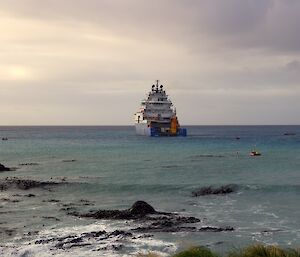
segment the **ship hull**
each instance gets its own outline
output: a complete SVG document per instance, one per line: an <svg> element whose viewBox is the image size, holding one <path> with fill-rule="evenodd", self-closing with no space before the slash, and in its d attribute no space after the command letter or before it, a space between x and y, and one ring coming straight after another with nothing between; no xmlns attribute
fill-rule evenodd
<svg viewBox="0 0 300 257"><path fill-rule="evenodd" d="M175 134L171 134L171 133L163 129L165 126L165 124L160 124L154 123L150 126L148 126L148 123L135 123L136 134L145 136L154 137L174 136L183 136L183 137L187 136L187 130L184 128L180 128Z"/></svg>
<svg viewBox="0 0 300 257"><path fill-rule="evenodd" d="M149 128L147 123L135 123L136 134L141 135L147 136L151 136L151 129Z"/></svg>

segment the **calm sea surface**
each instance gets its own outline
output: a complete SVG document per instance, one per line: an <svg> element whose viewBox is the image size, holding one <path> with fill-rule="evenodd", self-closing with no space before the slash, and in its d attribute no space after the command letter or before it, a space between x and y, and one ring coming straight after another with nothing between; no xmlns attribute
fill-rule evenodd
<svg viewBox="0 0 300 257"><path fill-rule="evenodd" d="M0 137L7 137L8 141L0 141L0 162L17 170L0 173L0 179L14 177L46 181L59 181L64 180L68 183L47 190L40 188L25 190L12 189L0 191L0 256L130 256L142 251L155 251L165 254L193 245L205 245L221 253L233 248L243 246L256 242L273 243L288 247L300 247L300 126L188 126L188 138L152 138L135 135L134 127L94 127L0 127ZM186 216L200 217L202 226L232 227L236 230L232 232L202 232L150 233L154 236L122 242L124 246L120 251L113 250L110 246L117 243L105 238L102 242L91 242L83 247L75 247L66 250L58 249L50 242L37 245L36 240L75 235L86 232L105 230L127 229L133 226L131 222L82 219L67 215L61 208L72 205L79 213L97 209L127 209L137 200L144 200L158 210L179 213ZM238 190L233 194L192 197L190 192L204 186L220 186L234 183ZM263 154L259 157L250 157L249 152L255 148ZM19 165L23 163L36 163L36 165ZM30 193L36 197L26 197ZM283 135L288 132L296 135Z"/></svg>

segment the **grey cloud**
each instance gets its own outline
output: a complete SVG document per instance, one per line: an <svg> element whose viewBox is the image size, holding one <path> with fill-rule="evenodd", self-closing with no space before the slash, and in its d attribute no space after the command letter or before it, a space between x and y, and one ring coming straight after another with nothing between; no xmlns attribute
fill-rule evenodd
<svg viewBox="0 0 300 257"><path fill-rule="evenodd" d="M289 62L285 65L285 69L288 71L300 71L300 61L296 60L294 60Z"/></svg>
<svg viewBox="0 0 300 257"><path fill-rule="evenodd" d="M261 48L269 50L294 51L300 51L300 33L298 33L298 24L300 24L300 2L293 0L282 1L278 0L208 0L202 1L190 0L186 1L176 0L157 1L135 0L120 1L116 0L111 1L107 0L98 1L94 0L87 1L73 0L60 1L56 0L48 1L27 0L23 1L12 0L0 2L2 7L12 13L17 13L27 16L42 19L52 19L52 21L70 22L75 24L86 23L91 23L114 30L115 32L132 36L138 36L142 34L145 39L152 37L160 39L177 40L178 44L183 44L187 47L197 48L197 42L214 39L214 43L222 48Z"/></svg>
<svg viewBox="0 0 300 257"><path fill-rule="evenodd" d="M202 124L237 124L235 125L243 124L247 125L248 124L254 125L258 123L257 120L261 124L300 124L299 111L300 105L299 101L300 93L299 91L294 93L286 94L279 93L275 95L267 92L262 93L258 90L249 88L249 90L243 94L230 90L214 91L216 90L193 92L193 93L186 91L172 97L177 107L179 117L182 123L195 124L195 125ZM192 102L194 105L187 105L186 102ZM193 115L190 115L192 107ZM181 100L185 98L185 102Z"/></svg>
<svg viewBox="0 0 300 257"><path fill-rule="evenodd" d="M212 0L210 1L192 1L193 4L190 7L197 22L200 27L210 33L225 34L235 34L239 33L243 34L254 30L263 23L265 23L266 15L268 11L273 5L272 0L243 0L245 1L233 0L222 1L216 0Z"/></svg>

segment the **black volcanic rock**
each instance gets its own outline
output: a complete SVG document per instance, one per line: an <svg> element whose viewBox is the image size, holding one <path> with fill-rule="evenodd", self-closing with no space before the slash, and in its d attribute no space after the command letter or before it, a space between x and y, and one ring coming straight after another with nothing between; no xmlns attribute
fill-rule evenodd
<svg viewBox="0 0 300 257"><path fill-rule="evenodd" d="M220 194L222 195L232 193L236 191L236 186L232 185L227 185L216 188L211 187L213 186L206 187L203 187L193 192L192 191L192 196L196 197L200 196L209 195L216 195Z"/></svg>
<svg viewBox="0 0 300 257"><path fill-rule="evenodd" d="M157 213L153 207L147 203L143 201L138 201L134 203L130 209L120 210L100 210L83 214L75 214L76 216L85 217L91 217L97 219L111 219L130 220L130 219L134 220L143 218L148 215Z"/></svg>
<svg viewBox="0 0 300 257"><path fill-rule="evenodd" d="M150 205L147 203L143 201L136 201L129 210L129 212L133 215L146 216L144 215L151 214L155 214L156 212L154 208Z"/></svg>
<svg viewBox="0 0 300 257"><path fill-rule="evenodd" d="M12 170L11 169L7 167L0 163L0 172L8 171Z"/></svg>
<svg viewBox="0 0 300 257"><path fill-rule="evenodd" d="M141 226L133 229L130 231L145 232L166 232L189 231L193 231L197 228L187 226L187 227L181 226L184 224L199 223L200 219L193 217L186 217L180 216L176 213L160 212L156 211L152 206L147 203L143 201L138 201L133 204L131 208L123 210L105 210L91 211L87 213L81 214L77 212L72 212L67 214L82 217L86 217L98 219L123 220L132 220L144 224Z"/></svg>
<svg viewBox="0 0 300 257"><path fill-rule="evenodd" d="M103 240L112 239L116 241L120 239L132 238L134 236L131 232L119 230L116 230L112 232L107 232L103 230L104 231L95 231L83 233L79 235L72 235L60 237L56 237L44 239L36 240L35 243L40 245L46 244L50 244L48 243L54 244L54 247L58 249L70 249L74 247L82 247L89 246L91 245L90 241L92 240L98 242L102 241ZM115 250L119 250L119 248L117 249L112 249Z"/></svg>
<svg viewBox="0 0 300 257"><path fill-rule="evenodd" d="M201 222L200 218L185 216L181 216L176 213L162 212L156 211L152 206L147 203L143 201L138 201L133 204L131 208L123 210L106 210L90 211L90 212L81 214L75 211L67 213L69 215L86 218L102 219L115 220L132 220L137 223L139 223L139 226L131 229L130 231L135 232L143 233L162 232L180 232L184 231L189 232L197 232L204 231L211 232L232 231L227 228L210 227L200 228L195 226L191 226L191 224L195 224Z"/></svg>

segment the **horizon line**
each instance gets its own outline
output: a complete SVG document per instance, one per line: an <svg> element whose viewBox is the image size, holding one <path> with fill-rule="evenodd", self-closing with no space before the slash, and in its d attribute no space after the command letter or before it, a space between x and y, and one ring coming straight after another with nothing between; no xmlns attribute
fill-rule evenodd
<svg viewBox="0 0 300 257"><path fill-rule="evenodd" d="M107 124L103 125L87 125L71 124L65 125L61 124L49 125L45 125L33 124L27 125L29 124L23 125L19 124L17 125L0 125L0 127L134 127L134 123L133 125L124 124L116 125L111 125ZM300 124L183 124L185 125L181 125L181 127L188 126L300 126Z"/></svg>

